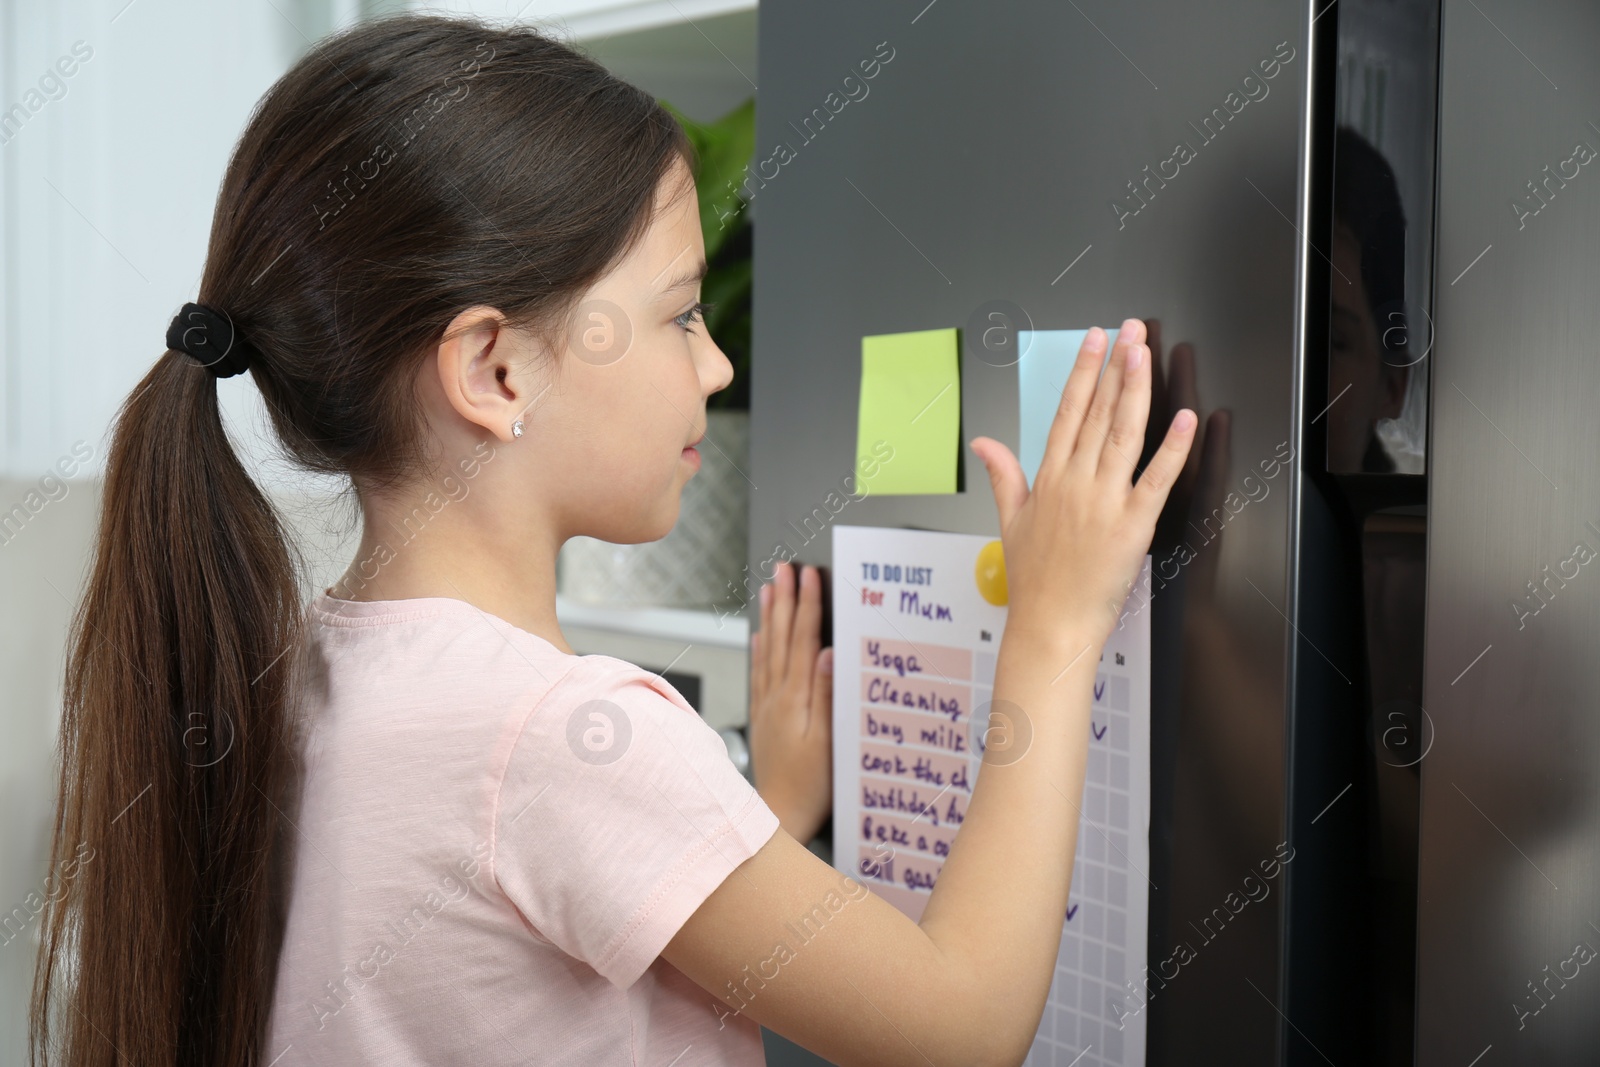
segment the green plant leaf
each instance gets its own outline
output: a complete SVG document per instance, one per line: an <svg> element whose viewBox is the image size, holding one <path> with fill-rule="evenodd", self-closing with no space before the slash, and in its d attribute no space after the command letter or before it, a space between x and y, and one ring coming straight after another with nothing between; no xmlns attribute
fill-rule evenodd
<svg viewBox="0 0 1600 1067"><path fill-rule="evenodd" d="M707 257L712 257L745 212L745 205L738 192L754 152L755 136L755 101L753 96L713 123L699 124L688 118L665 100L659 101L681 124L694 147L697 159L695 178Z"/></svg>
<svg viewBox="0 0 1600 1067"><path fill-rule="evenodd" d="M754 147L755 100L753 96L711 124L700 124L690 120L664 99L659 102L680 123L694 148L696 189L708 269L701 287L701 300L716 306L706 315L705 327L735 368L731 386L711 396L706 407L712 410L748 410L753 272L753 232L745 203L739 194Z"/></svg>

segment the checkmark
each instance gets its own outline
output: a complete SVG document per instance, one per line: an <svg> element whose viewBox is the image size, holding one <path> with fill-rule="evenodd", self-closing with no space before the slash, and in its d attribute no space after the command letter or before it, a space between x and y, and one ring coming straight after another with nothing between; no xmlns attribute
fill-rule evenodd
<svg viewBox="0 0 1600 1067"><path fill-rule="evenodd" d="M1103 698L1104 692L1107 684L1105 680L1100 680L1094 687L1094 699L1098 701Z"/></svg>
<svg viewBox="0 0 1600 1067"><path fill-rule="evenodd" d="M1073 904L1067 909L1066 917L1068 921L1072 920L1078 909L1079 905Z"/></svg>
<svg viewBox="0 0 1600 1067"><path fill-rule="evenodd" d="M1109 725L1097 727L1091 722L1092 731L1096 740L1102 739L1107 731Z"/></svg>

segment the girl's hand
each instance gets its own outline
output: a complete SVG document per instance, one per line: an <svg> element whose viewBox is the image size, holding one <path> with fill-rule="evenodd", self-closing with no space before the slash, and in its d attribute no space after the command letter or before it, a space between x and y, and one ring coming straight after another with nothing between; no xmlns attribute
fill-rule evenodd
<svg viewBox="0 0 1600 1067"><path fill-rule="evenodd" d="M1168 492L1184 468L1196 427L1196 413L1186 408L1176 413L1159 448L1135 485L1133 475L1144 444L1152 387L1150 354L1142 321L1130 318L1121 325L1114 354L1101 373L1108 335L1098 327L1089 330L1063 390L1031 492L1018 460L1003 443L982 436L970 442L989 472L997 505L1010 595L1006 632L1050 645L1104 643L1139 572Z"/></svg>
<svg viewBox="0 0 1600 1067"><path fill-rule="evenodd" d="M760 588L760 628L750 638L752 660L749 741L754 779L758 791L789 834L804 845L814 837L830 813L832 796L831 768L832 648L819 650L822 615L821 576L816 567L801 567L797 604L793 564L782 563L771 581Z"/></svg>

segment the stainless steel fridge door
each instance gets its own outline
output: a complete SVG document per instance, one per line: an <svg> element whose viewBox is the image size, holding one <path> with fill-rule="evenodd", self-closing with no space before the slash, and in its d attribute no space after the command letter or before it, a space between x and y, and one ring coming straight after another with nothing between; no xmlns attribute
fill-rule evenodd
<svg viewBox="0 0 1600 1067"><path fill-rule="evenodd" d="M1284 877L1286 662L1291 643L1289 518L1295 485L1300 219L1310 5L1256 2L1204 6L1181 2L976 4L944 0L887 5L828 0L764 0L760 13L757 153L747 185L755 231L749 590L785 558L827 565L833 522L996 534L998 522L986 473L964 443L980 433L1018 446L1017 370L1003 330L980 340L997 321L1043 328L1113 327L1129 315L1159 322L1162 363L1174 396L1155 416L1163 424L1178 403L1199 407L1205 436L1193 477L1176 496L1151 549L1163 578L1151 604L1154 653L1150 972L1126 978L1148 992L1149 1063L1278 1063L1284 1004L1280 935L1285 880L1234 911L1267 864ZM852 498L862 335L962 327L960 493ZM1086 1005L1086 1018L1112 1018L1106 1005ZM1068 1025L1047 1012L1043 1027Z"/></svg>
<svg viewBox="0 0 1600 1067"><path fill-rule="evenodd" d="M1443 16L1435 349L1424 705L1437 737L1422 765L1417 1062L1425 1066L1594 1063L1600 1051L1600 791L1600 680L1595 651L1600 632L1599 356L1600 276L1600 6L1577 0L1516 4L1487 0L1448 0Z"/></svg>

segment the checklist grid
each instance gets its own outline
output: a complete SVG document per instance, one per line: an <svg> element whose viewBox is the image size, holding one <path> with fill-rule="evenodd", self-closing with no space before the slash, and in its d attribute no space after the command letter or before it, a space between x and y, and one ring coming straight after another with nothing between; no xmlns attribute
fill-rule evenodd
<svg viewBox="0 0 1600 1067"><path fill-rule="evenodd" d="M1111 1067L1131 1063L1126 1017L1135 1014L1138 1002L1129 997L1125 981L1143 970L1142 950L1137 960L1130 959L1130 879L1145 879L1129 858L1131 832L1144 830L1131 824L1136 808L1131 788L1132 729L1129 666L1108 650L1095 681L1086 776L1072 879L1054 981L1036 1040L1025 1064L1029 1067ZM1141 908L1136 921L1145 921Z"/></svg>
<svg viewBox="0 0 1600 1067"><path fill-rule="evenodd" d="M984 536L920 530L838 526L834 527L834 863L913 920L919 922L966 817L990 740L1007 745L994 762L1030 758L1026 717L993 717L997 663L1008 607L986 584L984 563L998 543ZM1097 660L1084 656L1074 669L1093 676L1087 755L1081 793L1070 798L1077 808L1078 832L1055 972L1027 1063L1036 1067L1143 1067L1146 1050L1146 1017L1130 987L1143 974L1147 953L1150 756L1150 615L1147 601L1131 596ZM1138 588L1148 588L1151 560L1146 555ZM1031 815L1025 806L1010 815L1026 824ZM1040 839L1037 849L1058 847Z"/></svg>

